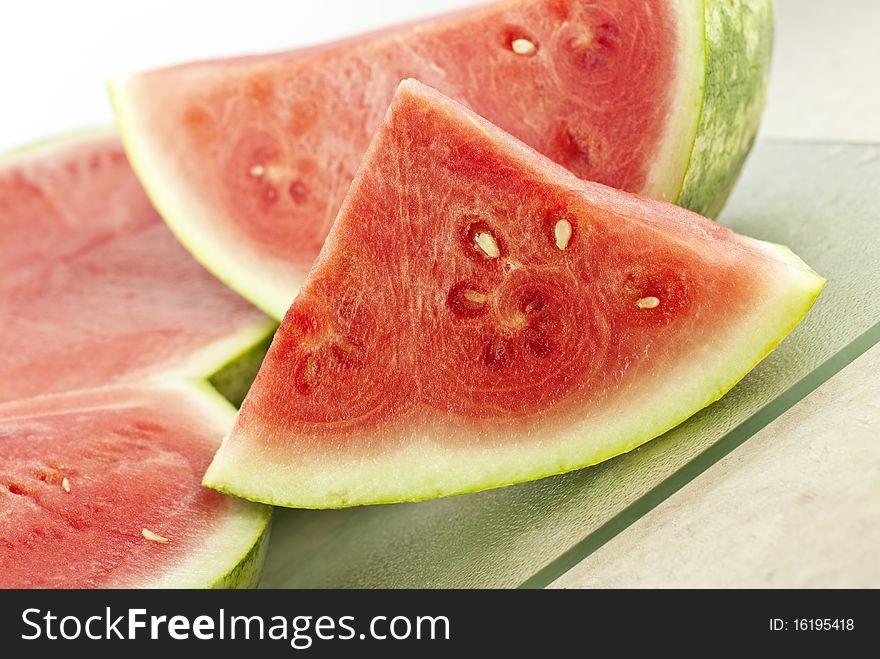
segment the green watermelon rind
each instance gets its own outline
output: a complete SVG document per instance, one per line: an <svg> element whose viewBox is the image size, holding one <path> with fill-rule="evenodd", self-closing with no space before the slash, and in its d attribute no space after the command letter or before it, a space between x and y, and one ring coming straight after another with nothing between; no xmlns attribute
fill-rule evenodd
<svg viewBox="0 0 880 659"><path fill-rule="evenodd" d="M235 405L240 404L245 392L241 387L242 381L254 375L277 327L277 323L267 317L253 323L194 353L190 358L160 374L151 376L150 381L175 379L180 380L198 379L208 381Z"/></svg>
<svg viewBox="0 0 880 659"><path fill-rule="evenodd" d="M267 327L255 328L253 333L241 337L241 342L237 344L241 349L234 355L221 364L214 364L209 373L204 379L224 397L236 407L240 407L271 343L277 324L273 320Z"/></svg>
<svg viewBox="0 0 880 659"><path fill-rule="evenodd" d="M674 202L704 215L715 216L726 200L754 141L764 104L773 36L772 0L673 0L684 39L678 65L678 78L667 131L653 159L643 195ZM272 277L255 271L240 259L231 258L234 246L219 238L210 221L196 222L191 219L202 215L197 198L178 190L174 180L169 179L161 162L162 155L151 152L149 130L137 111L140 92L138 75L115 78L107 84L118 127L133 167L151 199L175 235L191 254L218 278L274 318L282 319L293 299L289 288L273 285ZM747 45L746 56L740 56L740 46Z"/></svg>
<svg viewBox="0 0 880 659"><path fill-rule="evenodd" d="M265 513L265 531L261 534L248 553L227 573L210 584L209 589L252 589L258 587L269 545L272 516L271 507L263 506Z"/></svg>
<svg viewBox="0 0 880 659"><path fill-rule="evenodd" d="M145 382L132 384L146 387L168 385L181 388L182 395L194 395L206 409L209 416L222 424L217 430L222 434L231 427L237 408L229 401L243 398L238 376L245 378L257 369L277 324L268 317L250 324L197 352L181 366L151 375ZM258 534L251 531L252 539L245 550L219 566L216 574L209 574L196 581L174 581L159 584L165 587L224 588L249 588L257 586L265 557L271 525L271 507L247 503L245 508L253 519L249 521L246 514L242 516L242 528L257 526ZM9 166L32 157L43 157L54 149L64 149L77 143L116 136L116 131L109 127L94 127L63 134L21 146L0 154L0 167Z"/></svg>
<svg viewBox="0 0 880 659"><path fill-rule="evenodd" d="M454 456L459 469L466 463L477 471L508 473L506 477L485 477L479 482L466 484L450 482L449 476L458 477L456 465L445 461L451 455L443 450L435 454L395 458L380 467L381 471L348 475L369 462L361 459L335 467L333 476L324 474L319 464L314 472L322 474L320 486L311 487L301 485L314 475L307 466L297 465L298 473L285 473L284 467L250 462L254 457L230 453L225 441L206 474L202 484L222 492L257 502L286 507L313 509L330 509L364 505L412 502L469 493L506 486L590 467L633 450L677 426L724 396L778 346L808 313L827 282L785 246L744 238L749 243L780 263L780 275L787 270L786 282L769 293L766 303L730 335L739 343L727 350L709 370L713 377L696 382L693 377L675 378L677 395L662 395L658 411L636 421L624 411L617 415L619 428L603 429L613 439L605 450L594 450L591 454L577 455L577 444L591 439L590 432L574 430L561 444L569 443L569 459L545 458L548 448L515 447L507 453L487 451L490 457L478 454ZM363 483L382 482L382 494L364 494ZM418 488L399 487L390 494L399 481L420 480ZM681 391L690 384L694 394L688 398ZM430 461L430 468L423 474L418 470Z"/></svg>
<svg viewBox="0 0 880 659"><path fill-rule="evenodd" d="M703 0L704 67L702 101L691 155L676 203L708 217L716 217L732 191L756 137L765 104L774 37L773 0Z"/></svg>

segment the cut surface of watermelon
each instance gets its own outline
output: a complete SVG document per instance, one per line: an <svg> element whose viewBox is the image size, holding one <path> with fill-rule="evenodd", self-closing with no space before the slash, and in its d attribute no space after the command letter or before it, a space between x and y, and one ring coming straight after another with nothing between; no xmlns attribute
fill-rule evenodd
<svg viewBox="0 0 880 659"><path fill-rule="evenodd" d="M423 499L479 490L577 469L618 455L654 438L722 396L787 335L810 308L825 282L786 248L749 239L686 210L583 181L453 101L413 80L402 83L361 167L308 281L288 312L237 419L204 478L207 485L245 498L293 507L333 507Z"/></svg>
<svg viewBox="0 0 880 659"><path fill-rule="evenodd" d="M771 0L651 0L512 0L445 17L300 51L184 65L112 81L111 94L129 157L160 212L187 248L218 277L276 318L280 318L301 286L332 224L353 176L401 78L415 77L461 102L583 178L686 205L699 212L717 212L728 193L754 138L763 102L772 36Z"/></svg>
<svg viewBox="0 0 880 659"><path fill-rule="evenodd" d="M0 550L0 587L230 587L254 585L259 575L268 534L269 508L228 498L200 487L200 477L234 417L234 408L203 380L222 367L225 386L235 389L234 374L244 368L237 356L250 354L274 327L264 315L226 289L184 251L150 205L127 162L118 138L109 133L68 138L5 157L0 164L0 272Z"/></svg>
<svg viewBox="0 0 880 659"><path fill-rule="evenodd" d="M62 140L12 156L0 163L0 273L0 402L37 395L161 377L205 378L272 331L272 321L220 284L186 253L152 207L128 164L118 137L110 133Z"/></svg>
<svg viewBox="0 0 880 659"><path fill-rule="evenodd" d="M117 387L43 397L0 405L0 585L15 588L200 587L255 583L270 509L201 488L200 479L217 446L217 440L227 431L236 410L204 384L133 388Z"/></svg>

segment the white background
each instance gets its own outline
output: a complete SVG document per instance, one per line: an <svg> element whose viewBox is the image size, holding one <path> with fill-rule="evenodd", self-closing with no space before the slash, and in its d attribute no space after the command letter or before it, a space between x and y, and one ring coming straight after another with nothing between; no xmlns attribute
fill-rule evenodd
<svg viewBox="0 0 880 659"><path fill-rule="evenodd" d="M136 2L129 0L28 0L16 2L0 1L0 151L71 130L113 122L104 88L105 80L115 74L194 59L292 48L472 5L472 0L155 0ZM880 141L880 0L778 0L777 49L764 134L772 136Z"/></svg>

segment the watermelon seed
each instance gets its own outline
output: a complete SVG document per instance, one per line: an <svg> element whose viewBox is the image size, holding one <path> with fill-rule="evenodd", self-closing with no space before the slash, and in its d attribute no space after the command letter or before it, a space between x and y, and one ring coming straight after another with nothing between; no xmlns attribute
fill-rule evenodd
<svg viewBox="0 0 880 659"><path fill-rule="evenodd" d="M314 355L310 355L305 362L305 363L302 375L304 381L310 384L317 378L317 360Z"/></svg>
<svg viewBox="0 0 880 659"><path fill-rule="evenodd" d="M289 186L288 191L292 199L297 205L301 205L305 203L309 200L310 192L309 187L301 181L295 180Z"/></svg>
<svg viewBox="0 0 880 659"><path fill-rule="evenodd" d="M581 34L570 39L568 43L568 47L575 52L582 52L590 48L594 42L594 35L589 29L585 29Z"/></svg>
<svg viewBox="0 0 880 659"><path fill-rule="evenodd" d="M592 161L593 157L591 153L592 149L589 138L567 126L561 129L558 133L555 142L561 156L568 167L582 174L586 173L592 165Z"/></svg>
<svg viewBox="0 0 880 659"><path fill-rule="evenodd" d="M535 355L541 357L547 355L550 351L551 347L545 334L540 327L529 327L524 330L523 334L526 344Z"/></svg>
<svg viewBox="0 0 880 659"><path fill-rule="evenodd" d="M533 292L524 296L522 304L522 312L528 315L542 311L546 306L544 298L539 292Z"/></svg>
<svg viewBox="0 0 880 659"><path fill-rule="evenodd" d="M487 309L486 304L488 300L488 296L484 293L473 288L469 284L461 283L451 289L447 298L447 303L454 314L459 317L464 318L475 318L485 313Z"/></svg>
<svg viewBox="0 0 880 659"><path fill-rule="evenodd" d="M10 483L7 487L8 491L13 494L21 496L27 496L29 493L23 486L17 483Z"/></svg>
<svg viewBox="0 0 880 659"><path fill-rule="evenodd" d="M297 389L304 394L309 394L314 388L317 383L319 372L319 365L318 358L313 354L309 354L301 363L295 374ZM339 350L338 346L334 346L334 351L340 359L347 354Z"/></svg>
<svg viewBox="0 0 880 659"><path fill-rule="evenodd" d="M266 171L262 165L256 165L251 167L249 171L250 175L256 178L262 177Z"/></svg>
<svg viewBox="0 0 880 659"><path fill-rule="evenodd" d="M569 221L564 219L557 222L554 228L554 234L556 245L560 250L565 250L568 246L572 236L572 226Z"/></svg>
<svg viewBox="0 0 880 659"><path fill-rule="evenodd" d="M660 300L656 297L651 296L639 299L636 305L641 309L653 309L659 306Z"/></svg>
<svg viewBox="0 0 880 659"><path fill-rule="evenodd" d="M170 540L167 538L157 534L146 528L142 528L142 534L145 539L152 542L162 543L166 543Z"/></svg>
<svg viewBox="0 0 880 659"><path fill-rule="evenodd" d="M472 290L468 289L463 292L463 297L469 301L478 304L484 304L487 300L486 295L477 291Z"/></svg>
<svg viewBox="0 0 880 659"><path fill-rule="evenodd" d="M67 477L63 477L61 485L65 492L69 493L71 492L71 488L69 480Z"/></svg>
<svg viewBox="0 0 880 659"><path fill-rule="evenodd" d="M500 257L500 250L494 237L489 232L478 232L475 236L475 241L477 246L487 258L493 259Z"/></svg>
<svg viewBox="0 0 880 659"><path fill-rule="evenodd" d="M519 55L527 56L534 55L537 50L536 45L531 40L524 38L516 38L511 43L511 48L513 52Z"/></svg>
<svg viewBox="0 0 880 659"><path fill-rule="evenodd" d="M337 345L339 349L348 354L355 354L358 352L358 348L344 339L337 341Z"/></svg>

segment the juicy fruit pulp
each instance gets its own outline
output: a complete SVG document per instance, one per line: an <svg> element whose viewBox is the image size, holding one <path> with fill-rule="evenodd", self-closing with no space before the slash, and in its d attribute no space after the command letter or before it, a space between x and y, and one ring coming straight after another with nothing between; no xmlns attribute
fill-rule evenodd
<svg viewBox="0 0 880 659"><path fill-rule="evenodd" d="M296 507L330 507L437 497L522 481L587 466L631 449L656 436L720 397L780 342L810 308L824 281L784 248L750 240L676 206L639 198L579 179L464 108L418 82L403 82L356 178L311 276L288 312L231 432L205 476L207 485L251 499Z"/></svg>
<svg viewBox="0 0 880 659"><path fill-rule="evenodd" d="M120 126L132 161L160 211L184 243L217 276L275 317L281 317L300 287L329 230L362 157L400 79L414 77L443 91L583 178L670 201L684 197L695 211L718 210L748 150L760 115L768 59L770 14L767 0L755 0L726 14L705 10L703 0L514 0L447 17L302 51L186 65L117 80L111 86ZM715 151L696 150L701 135L710 135ZM725 84L734 74L740 85ZM691 179L700 193L688 189Z"/></svg>
<svg viewBox="0 0 880 659"><path fill-rule="evenodd" d="M0 372L0 587L231 586L253 584L258 576L265 543L269 512L267 508L227 498L199 488L199 477L234 415L234 408L207 385L183 382L206 377L267 336L273 323L206 273L177 243L150 204L129 167L118 138L108 135L74 138L12 156L0 166L0 221L5 238L0 243Z"/></svg>

